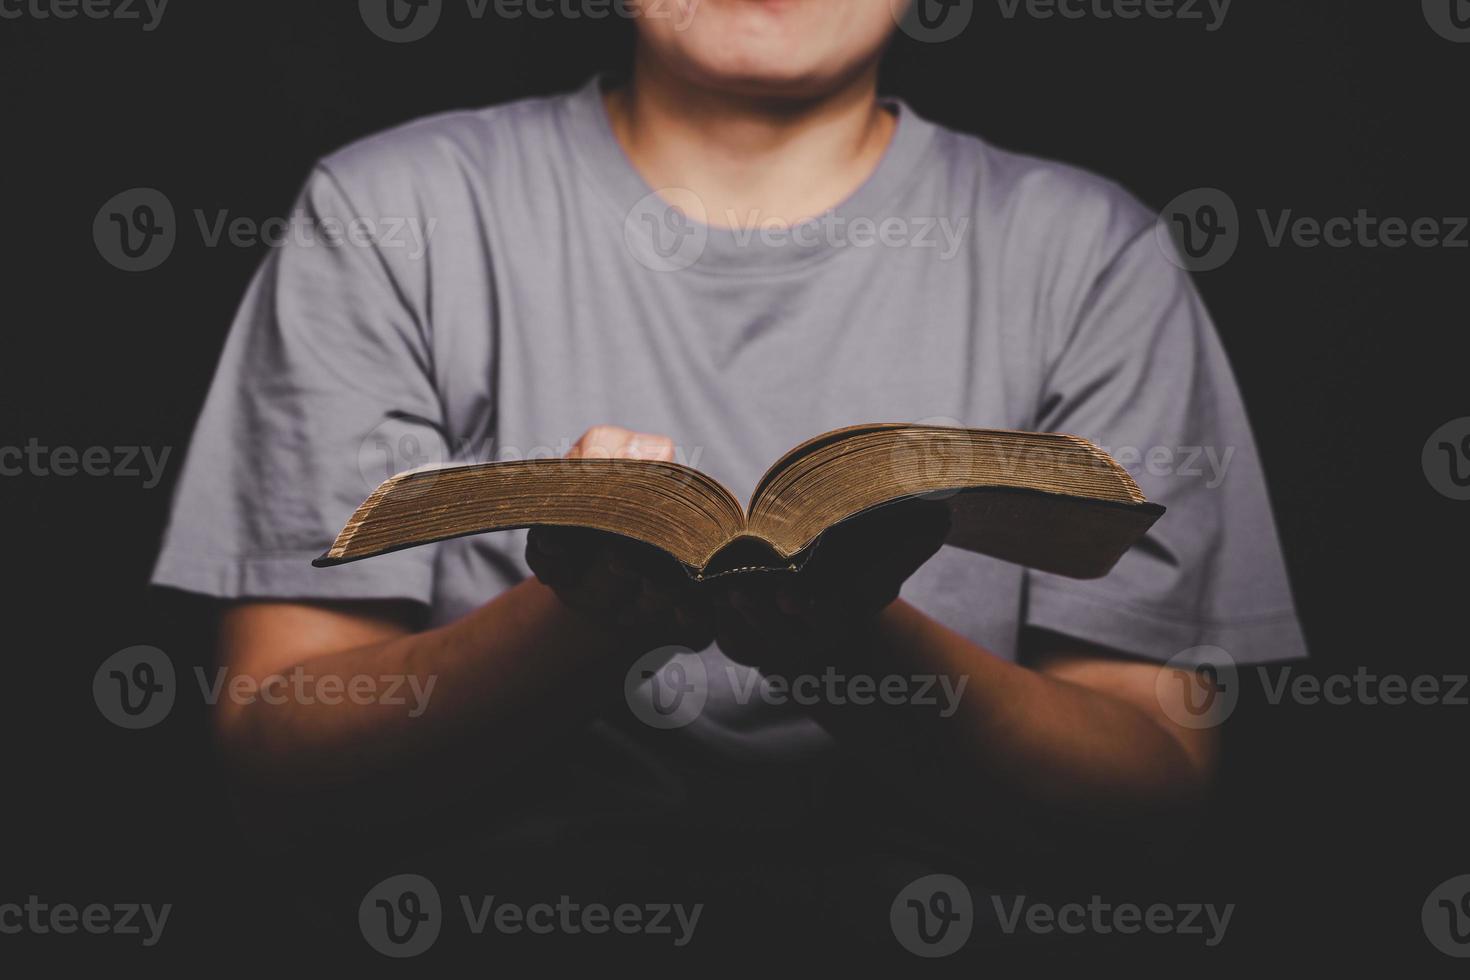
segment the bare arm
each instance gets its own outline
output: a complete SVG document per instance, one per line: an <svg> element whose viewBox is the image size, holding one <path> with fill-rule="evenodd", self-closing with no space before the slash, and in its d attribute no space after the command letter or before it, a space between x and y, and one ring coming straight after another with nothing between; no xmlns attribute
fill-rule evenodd
<svg viewBox="0 0 1470 980"><path fill-rule="evenodd" d="M420 609L409 603L244 602L228 607L221 618L218 647L227 680L213 718L218 741L239 777L246 806L270 821L271 801L288 792L295 808L320 806L319 821L331 821L333 807L352 808L360 787L392 787L395 792L370 795L372 805L423 808L451 799L470 781L507 773L552 743L579 730L609 692L621 693L620 676L640 653L665 644L707 644L710 633L682 597L648 574L628 544L606 536L533 535L527 558L539 577L522 582L454 623L427 630L415 628ZM584 435L573 452L661 458L673 450L668 441L603 426ZM232 697L230 684L245 678L259 695Z"/></svg>
<svg viewBox="0 0 1470 980"><path fill-rule="evenodd" d="M1188 729L1173 722L1162 698L1183 699L1183 685L1157 684L1160 672L1171 668L1116 656L1062 636L1041 634L1030 667L1004 660L947 628L900 600L879 614L879 637L886 656L915 670L969 678L949 727L958 747L986 779L1028 799L1064 811L1118 814L1195 805L1206 795L1212 780L1219 752L1215 729Z"/></svg>
<svg viewBox="0 0 1470 980"><path fill-rule="evenodd" d="M570 610L542 583L528 579L457 622L415 633L403 608L379 603L241 603L226 610L221 621L219 649L229 677L244 675L261 684L261 697L236 700L226 693L215 710L215 727L233 761L254 777L276 783L346 782L367 775L394 771L464 742L488 738L514 723L556 725L583 707L601 667L616 658L619 637L596 621ZM367 697L346 696L356 678L366 678ZM385 703L389 686L397 690L396 702L412 691L407 704Z"/></svg>
<svg viewBox="0 0 1470 980"><path fill-rule="evenodd" d="M1191 807L1207 795L1219 751L1216 731L1176 725L1186 685L1158 683L1163 668L1062 636L1035 633L1024 664L1002 659L897 598L900 584L940 546L948 527L944 509L917 503L880 512L829 535L809 572L782 585L736 585L731 612L722 616L717 633L726 653L775 675L818 674L830 668L841 674L932 678L958 695L952 714L917 705L818 705L819 720L863 750L894 746L896 737L923 745L925 753L950 757L956 781L992 798L995 792L1055 816L1119 817Z"/></svg>

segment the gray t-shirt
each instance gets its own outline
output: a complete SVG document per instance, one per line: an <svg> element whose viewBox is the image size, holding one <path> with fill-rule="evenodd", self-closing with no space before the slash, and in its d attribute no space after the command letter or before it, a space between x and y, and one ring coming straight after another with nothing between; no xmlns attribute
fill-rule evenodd
<svg viewBox="0 0 1470 980"><path fill-rule="evenodd" d="M1016 155L929 123L897 101L898 131L875 173L834 211L786 232L741 215L734 230L681 221L641 179L614 139L595 81L574 94L428 118L357 143L321 161L304 189L295 232L269 255L244 298L192 443L153 581L221 598L404 598L428 604L435 622L454 620L526 576L523 531L464 538L326 570L310 566L372 487L392 472L425 463L561 455L586 428L604 422L673 437L680 460L710 473L743 498L778 455L817 432L862 421L913 421L1077 433L1112 451L1167 514L1105 579L1073 582L947 547L903 587L909 602L1003 658L1015 658L1022 628L1039 626L1161 662L1202 644L1224 648L1239 664L1305 656L1257 454L1228 363L1196 291L1155 234L1155 216L1111 183L1069 167ZM603 720L589 730L597 779L634 799L681 799L689 772L820 758L833 743L799 706L740 696L725 658L714 647L700 654L709 700L691 724L663 731L628 716ZM665 196L699 214L686 192Z"/></svg>

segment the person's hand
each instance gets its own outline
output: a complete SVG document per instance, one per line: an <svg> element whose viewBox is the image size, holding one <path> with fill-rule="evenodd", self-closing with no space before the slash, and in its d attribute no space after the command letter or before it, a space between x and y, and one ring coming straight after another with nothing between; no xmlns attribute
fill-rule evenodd
<svg viewBox="0 0 1470 980"><path fill-rule="evenodd" d="M826 531L806 566L798 573L754 573L733 577L725 588L727 606L717 608L716 639L730 658L774 674L826 665L845 648L856 648L879 614L897 599L903 582L940 549L950 529L948 508L940 502L913 499L880 508Z"/></svg>
<svg viewBox="0 0 1470 980"><path fill-rule="evenodd" d="M708 600L671 557L650 545L614 534L584 528L543 526L530 529L525 556L534 574L569 607L628 635L629 642L645 650L668 645L680 645L698 651L713 640L713 619ZM673 442L666 437L635 432L614 426L598 426L587 431L570 450L568 458L611 458L673 461Z"/></svg>

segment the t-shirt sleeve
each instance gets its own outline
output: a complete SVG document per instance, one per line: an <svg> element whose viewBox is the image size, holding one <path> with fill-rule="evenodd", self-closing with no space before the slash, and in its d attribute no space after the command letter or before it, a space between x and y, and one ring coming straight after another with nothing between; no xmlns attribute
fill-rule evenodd
<svg viewBox="0 0 1470 980"><path fill-rule="evenodd" d="M377 483L399 470L437 460L435 449L444 445L441 403L433 379L432 347L421 305L362 230L366 226L329 172L319 167L311 176L294 213L297 226L311 232L286 235L255 275L235 320L190 445L152 581L156 584L223 598L431 600L434 548L430 545L332 569L310 566Z"/></svg>
<svg viewBox="0 0 1470 980"><path fill-rule="evenodd" d="M1165 256L1150 224L1121 247L1097 276L1050 362L1038 410L1037 429L1084 436L1106 449L1128 469L1148 498L1168 508L1146 537L1104 579L1080 581L1035 571L1027 572L1025 623L1161 662L1199 646L1221 647L1238 663L1302 658L1307 653L1293 604L1258 453L1233 375L1215 330L1189 276Z"/></svg>

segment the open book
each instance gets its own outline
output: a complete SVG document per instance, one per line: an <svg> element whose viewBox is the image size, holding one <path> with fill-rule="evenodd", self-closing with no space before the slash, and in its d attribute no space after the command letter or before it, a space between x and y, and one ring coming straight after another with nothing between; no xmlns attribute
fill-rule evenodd
<svg viewBox="0 0 1470 980"><path fill-rule="evenodd" d="M458 536L539 525L580 526L623 535L667 551L696 580L746 571L799 571L828 528L872 509L918 496L946 503L952 522L946 544L1077 579L1104 576L1165 510L1148 502L1125 469L1089 441L1070 435L870 423L818 435L785 454L761 478L747 506L701 471L675 463L603 458L523 460L420 469L398 474L380 485L354 513L327 552L312 564L330 566Z"/></svg>

